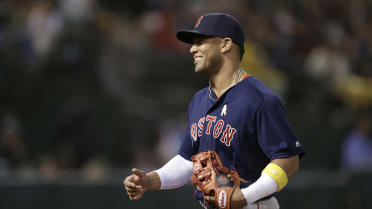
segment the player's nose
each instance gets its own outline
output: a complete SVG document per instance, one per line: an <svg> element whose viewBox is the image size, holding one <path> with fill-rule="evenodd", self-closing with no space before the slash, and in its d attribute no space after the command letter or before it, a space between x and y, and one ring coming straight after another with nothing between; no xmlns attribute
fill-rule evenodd
<svg viewBox="0 0 372 209"><path fill-rule="evenodd" d="M197 51L197 46L194 44L193 44L190 49L190 54L193 56Z"/></svg>

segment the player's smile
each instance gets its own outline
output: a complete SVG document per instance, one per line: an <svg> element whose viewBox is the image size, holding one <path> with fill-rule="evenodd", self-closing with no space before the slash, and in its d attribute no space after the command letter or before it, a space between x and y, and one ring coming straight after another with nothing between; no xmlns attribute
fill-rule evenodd
<svg viewBox="0 0 372 209"><path fill-rule="evenodd" d="M201 59L203 57L201 56L194 56L194 64L198 63Z"/></svg>
<svg viewBox="0 0 372 209"><path fill-rule="evenodd" d="M201 36L195 36L193 40L194 43L190 49L190 52L193 57L195 66L195 72L205 72L205 70L210 69L216 64L216 62L218 55L218 47L219 39L215 37Z"/></svg>
<svg viewBox="0 0 372 209"><path fill-rule="evenodd" d="M205 46L204 45L206 41L207 37L203 36L195 36L193 42L194 40L194 43L192 47L190 48L190 52L192 55L194 59L194 64L197 65L201 60L203 56L201 55L202 51ZM196 71L198 71L197 69Z"/></svg>

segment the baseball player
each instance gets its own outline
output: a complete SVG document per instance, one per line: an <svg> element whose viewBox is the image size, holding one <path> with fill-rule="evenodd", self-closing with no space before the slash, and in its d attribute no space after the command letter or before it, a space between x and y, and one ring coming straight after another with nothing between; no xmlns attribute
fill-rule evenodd
<svg viewBox="0 0 372 209"><path fill-rule="evenodd" d="M274 195L285 187L289 179L295 175L299 168L299 159L306 153L292 130L280 101L267 87L255 77L247 74L239 65L244 52L244 34L241 24L231 15L220 13L208 13L198 19L193 29L179 31L176 35L180 41L191 44L190 52L195 64L195 72L205 74L209 80L209 86L201 90L195 94L188 108L188 122L185 136L177 155L168 162L160 169L147 173L135 168L132 169L132 175L126 177L123 183L131 200L140 199L147 190L170 189L180 187L190 181L190 177L195 175L200 166L194 166L195 155L211 150L219 155L222 163L227 168L234 169L242 180L233 190L229 201L230 209L243 208L275 209L280 208ZM215 208L205 203L216 201L216 196L196 190L195 197L200 200L204 200L202 205L206 208ZM201 181L208 177L204 174L195 176ZM220 204L217 208L224 208L225 204Z"/></svg>

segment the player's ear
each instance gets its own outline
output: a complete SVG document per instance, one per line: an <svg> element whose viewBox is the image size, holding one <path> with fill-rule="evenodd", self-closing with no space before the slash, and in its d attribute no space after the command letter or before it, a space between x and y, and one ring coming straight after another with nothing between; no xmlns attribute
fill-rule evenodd
<svg viewBox="0 0 372 209"><path fill-rule="evenodd" d="M224 53L228 51L232 48L233 43L231 38L222 38L221 41L221 52Z"/></svg>

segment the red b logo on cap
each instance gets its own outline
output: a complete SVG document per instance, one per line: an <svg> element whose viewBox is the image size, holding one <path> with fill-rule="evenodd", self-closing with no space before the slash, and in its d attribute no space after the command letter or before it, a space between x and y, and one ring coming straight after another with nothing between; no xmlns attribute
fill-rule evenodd
<svg viewBox="0 0 372 209"><path fill-rule="evenodd" d="M203 16L200 16L197 21L194 27L195 28L197 28L198 27L200 23L203 18Z"/></svg>

